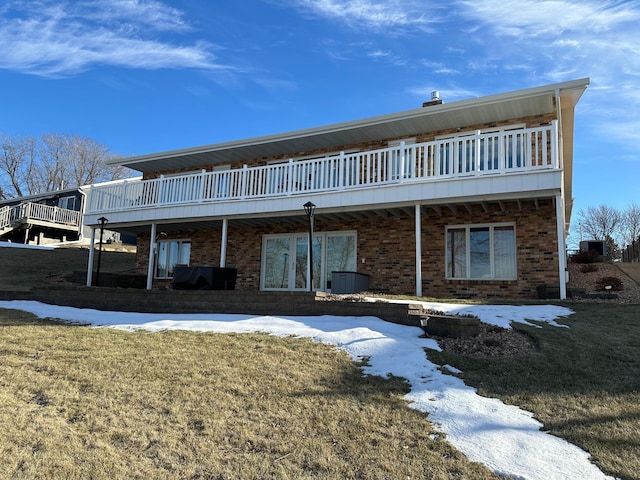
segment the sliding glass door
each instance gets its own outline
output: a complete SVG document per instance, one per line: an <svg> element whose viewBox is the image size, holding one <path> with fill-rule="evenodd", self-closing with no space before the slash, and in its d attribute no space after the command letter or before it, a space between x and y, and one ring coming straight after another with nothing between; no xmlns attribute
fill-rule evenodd
<svg viewBox="0 0 640 480"><path fill-rule="evenodd" d="M309 290L308 241L308 232L282 235L268 235L263 238L261 275L261 290ZM314 233L313 244L313 290L330 291L331 271L353 271L356 267L356 232L327 232L325 233Z"/></svg>

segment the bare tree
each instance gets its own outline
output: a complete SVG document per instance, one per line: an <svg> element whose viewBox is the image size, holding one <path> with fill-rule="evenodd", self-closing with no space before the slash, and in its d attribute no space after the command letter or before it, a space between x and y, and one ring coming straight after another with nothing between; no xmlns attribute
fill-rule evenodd
<svg viewBox="0 0 640 480"><path fill-rule="evenodd" d="M124 167L108 167L105 162L114 157L106 146L85 137L56 134L44 134L37 140L32 137L23 138L0 135L0 198L10 198L81 186L99 182L120 179L126 176Z"/></svg>
<svg viewBox="0 0 640 480"><path fill-rule="evenodd" d="M67 185L68 176L67 171L73 154L69 137L56 134L45 134L40 137L39 160L39 167L36 171L31 180L31 189L36 190L40 193L79 185Z"/></svg>
<svg viewBox="0 0 640 480"><path fill-rule="evenodd" d="M621 239L623 245L628 245L639 238L640 238L640 206L634 203L621 212Z"/></svg>
<svg viewBox="0 0 640 480"><path fill-rule="evenodd" d="M27 195L34 193L29 189L28 180L32 175L37 162L36 147L36 140L32 137L12 137L5 135L0 135L0 172L4 173L0 178L0 198L3 199Z"/></svg>
<svg viewBox="0 0 640 480"><path fill-rule="evenodd" d="M578 215L580 224L583 231L589 235L594 240L607 240L615 238L621 225L622 217L620 211L614 208L602 204L597 207L588 207L587 211L581 210Z"/></svg>
<svg viewBox="0 0 640 480"><path fill-rule="evenodd" d="M72 155L71 157L69 175L73 182L77 185L86 185L100 181L108 181L125 178L125 171L124 167L113 167L105 165L106 159L112 159L120 157L110 153L107 147L92 140L84 137L75 136L70 139Z"/></svg>

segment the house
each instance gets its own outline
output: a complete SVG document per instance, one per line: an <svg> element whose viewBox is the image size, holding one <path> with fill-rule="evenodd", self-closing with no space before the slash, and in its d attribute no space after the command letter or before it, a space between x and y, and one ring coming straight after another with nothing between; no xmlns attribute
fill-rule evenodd
<svg viewBox="0 0 640 480"><path fill-rule="evenodd" d="M81 188L59 190L41 194L0 201L0 241L9 241L27 244L43 244L76 241L82 237L82 216L85 195Z"/></svg>
<svg viewBox="0 0 640 480"><path fill-rule="evenodd" d="M176 265L237 268L236 290L317 290L331 292L334 272L355 272L368 278L367 290L434 297L533 298L539 285L559 285L562 298L566 297L566 270L565 241L571 216L572 196L574 107L589 84L588 78L444 104L435 94L422 108L320 127L122 159L116 162L141 172L144 178L89 188L85 222L96 230L101 217L108 219L110 229L137 235L137 267L147 273L147 289L171 283ZM304 204L316 205L311 218L304 210ZM309 226L313 232L312 249L308 249ZM87 284L91 285L91 258Z"/></svg>
<svg viewBox="0 0 640 480"><path fill-rule="evenodd" d="M86 204L86 192L90 186L82 186L9 199L0 201L0 241L38 245L72 243L88 243L91 227L84 225L84 211ZM129 242L130 238L114 231L104 230L104 241L119 243L124 240ZM111 182L96 184L96 186L104 186L111 184Z"/></svg>

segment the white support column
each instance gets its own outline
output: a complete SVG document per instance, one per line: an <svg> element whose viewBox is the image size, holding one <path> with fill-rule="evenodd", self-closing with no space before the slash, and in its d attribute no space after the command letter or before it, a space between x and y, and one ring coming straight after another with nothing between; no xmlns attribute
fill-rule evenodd
<svg viewBox="0 0 640 480"><path fill-rule="evenodd" d="M224 269L226 262L227 237L228 233L228 219L224 218L222 222L221 244L220 261L220 267Z"/></svg>
<svg viewBox="0 0 640 480"><path fill-rule="evenodd" d="M146 289L151 291L152 287L153 277L155 261L155 256L157 248L156 229L156 223L151 223L150 241L149 256L147 278Z"/></svg>
<svg viewBox="0 0 640 480"><path fill-rule="evenodd" d="M421 207L419 204L415 206L415 220L416 242L416 296L421 297L422 295L422 269L421 226Z"/></svg>
<svg viewBox="0 0 640 480"><path fill-rule="evenodd" d="M91 226L91 231L89 251L89 255L87 271L87 275L86 286L89 287L92 285L92 281L93 267L95 247L95 227Z"/></svg>
<svg viewBox="0 0 640 480"><path fill-rule="evenodd" d="M399 182L404 184L405 164L406 160L405 153L405 148L406 148L404 139L400 143L399 173Z"/></svg>
<svg viewBox="0 0 640 480"><path fill-rule="evenodd" d="M560 299L565 300L567 297L567 275L566 252L564 225L564 203L562 195L555 196L556 211L557 231L558 254L559 284Z"/></svg>

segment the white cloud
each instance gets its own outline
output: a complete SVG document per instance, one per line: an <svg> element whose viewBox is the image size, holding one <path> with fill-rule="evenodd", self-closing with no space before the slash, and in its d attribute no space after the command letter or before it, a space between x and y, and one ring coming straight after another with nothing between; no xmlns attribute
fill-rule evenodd
<svg viewBox="0 0 640 480"><path fill-rule="evenodd" d="M427 60L423 60L419 63L426 68L428 72L440 74L445 75L455 75L461 73L457 69L446 65L446 64L440 62L436 62Z"/></svg>
<svg viewBox="0 0 640 480"><path fill-rule="evenodd" d="M528 67L522 70L534 79L542 78L552 83L582 77L590 77L592 82L581 107L583 113L597 118L593 124L599 135L611 135L610 139L634 146L640 139L640 130L632 128L619 128L612 125L637 125L636 111L640 110L640 97L630 92L629 85L637 85L640 74L640 9L638 2L611 1L555 0L536 1L532 0L460 0L457 5L464 22L469 23L469 31L475 42L483 47L477 60L478 65L498 65L501 70L511 63ZM610 105L606 112L591 109L600 105Z"/></svg>
<svg viewBox="0 0 640 480"><path fill-rule="evenodd" d="M395 29L399 27L423 30L429 30L431 25L440 21L431 9L427 8L428 2L412 0L293 0L293 4L314 15L340 21L354 28L365 30L385 31L393 34Z"/></svg>
<svg viewBox="0 0 640 480"><path fill-rule="evenodd" d="M636 22L640 19L640 11L625 2L600 2L568 0L546 0L542 1L534 0L461 0L459 4L467 16L492 26L501 34L512 36L526 36L543 37L549 35L557 35L567 31L582 32L589 35L612 30L621 23Z"/></svg>
<svg viewBox="0 0 640 480"><path fill-rule="evenodd" d="M9 3L0 12L0 68L43 76L63 76L79 72L98 64L144 69L181 68L216 69L223 67L215 62L214 46L205 42L196 42L186 46L159 39L156 32L185 32L189 27L182 19L180 12L155 1L123 0L67 2L35 1Z"/></svg>
<svg viewBox="0 0 640 480"><path fill-rule="evenodd" d="M182 31L191 29L183 19L183 13L179 10L165 5L155 0L89 0L75 3L83 18L90 19L105 23L125 22L133 27L140 26L146 26L155 30L166 31Z"/></svg>
<svg viewBox="0 0 640 480"><path fill-rule="evenodd" d="M399 66L406 65L407 61L395 54L390 51L386 51L378 49L379 50L372 51L367 54L368 57L374 60L383 60L390 63L395 66Z"/></svg>

